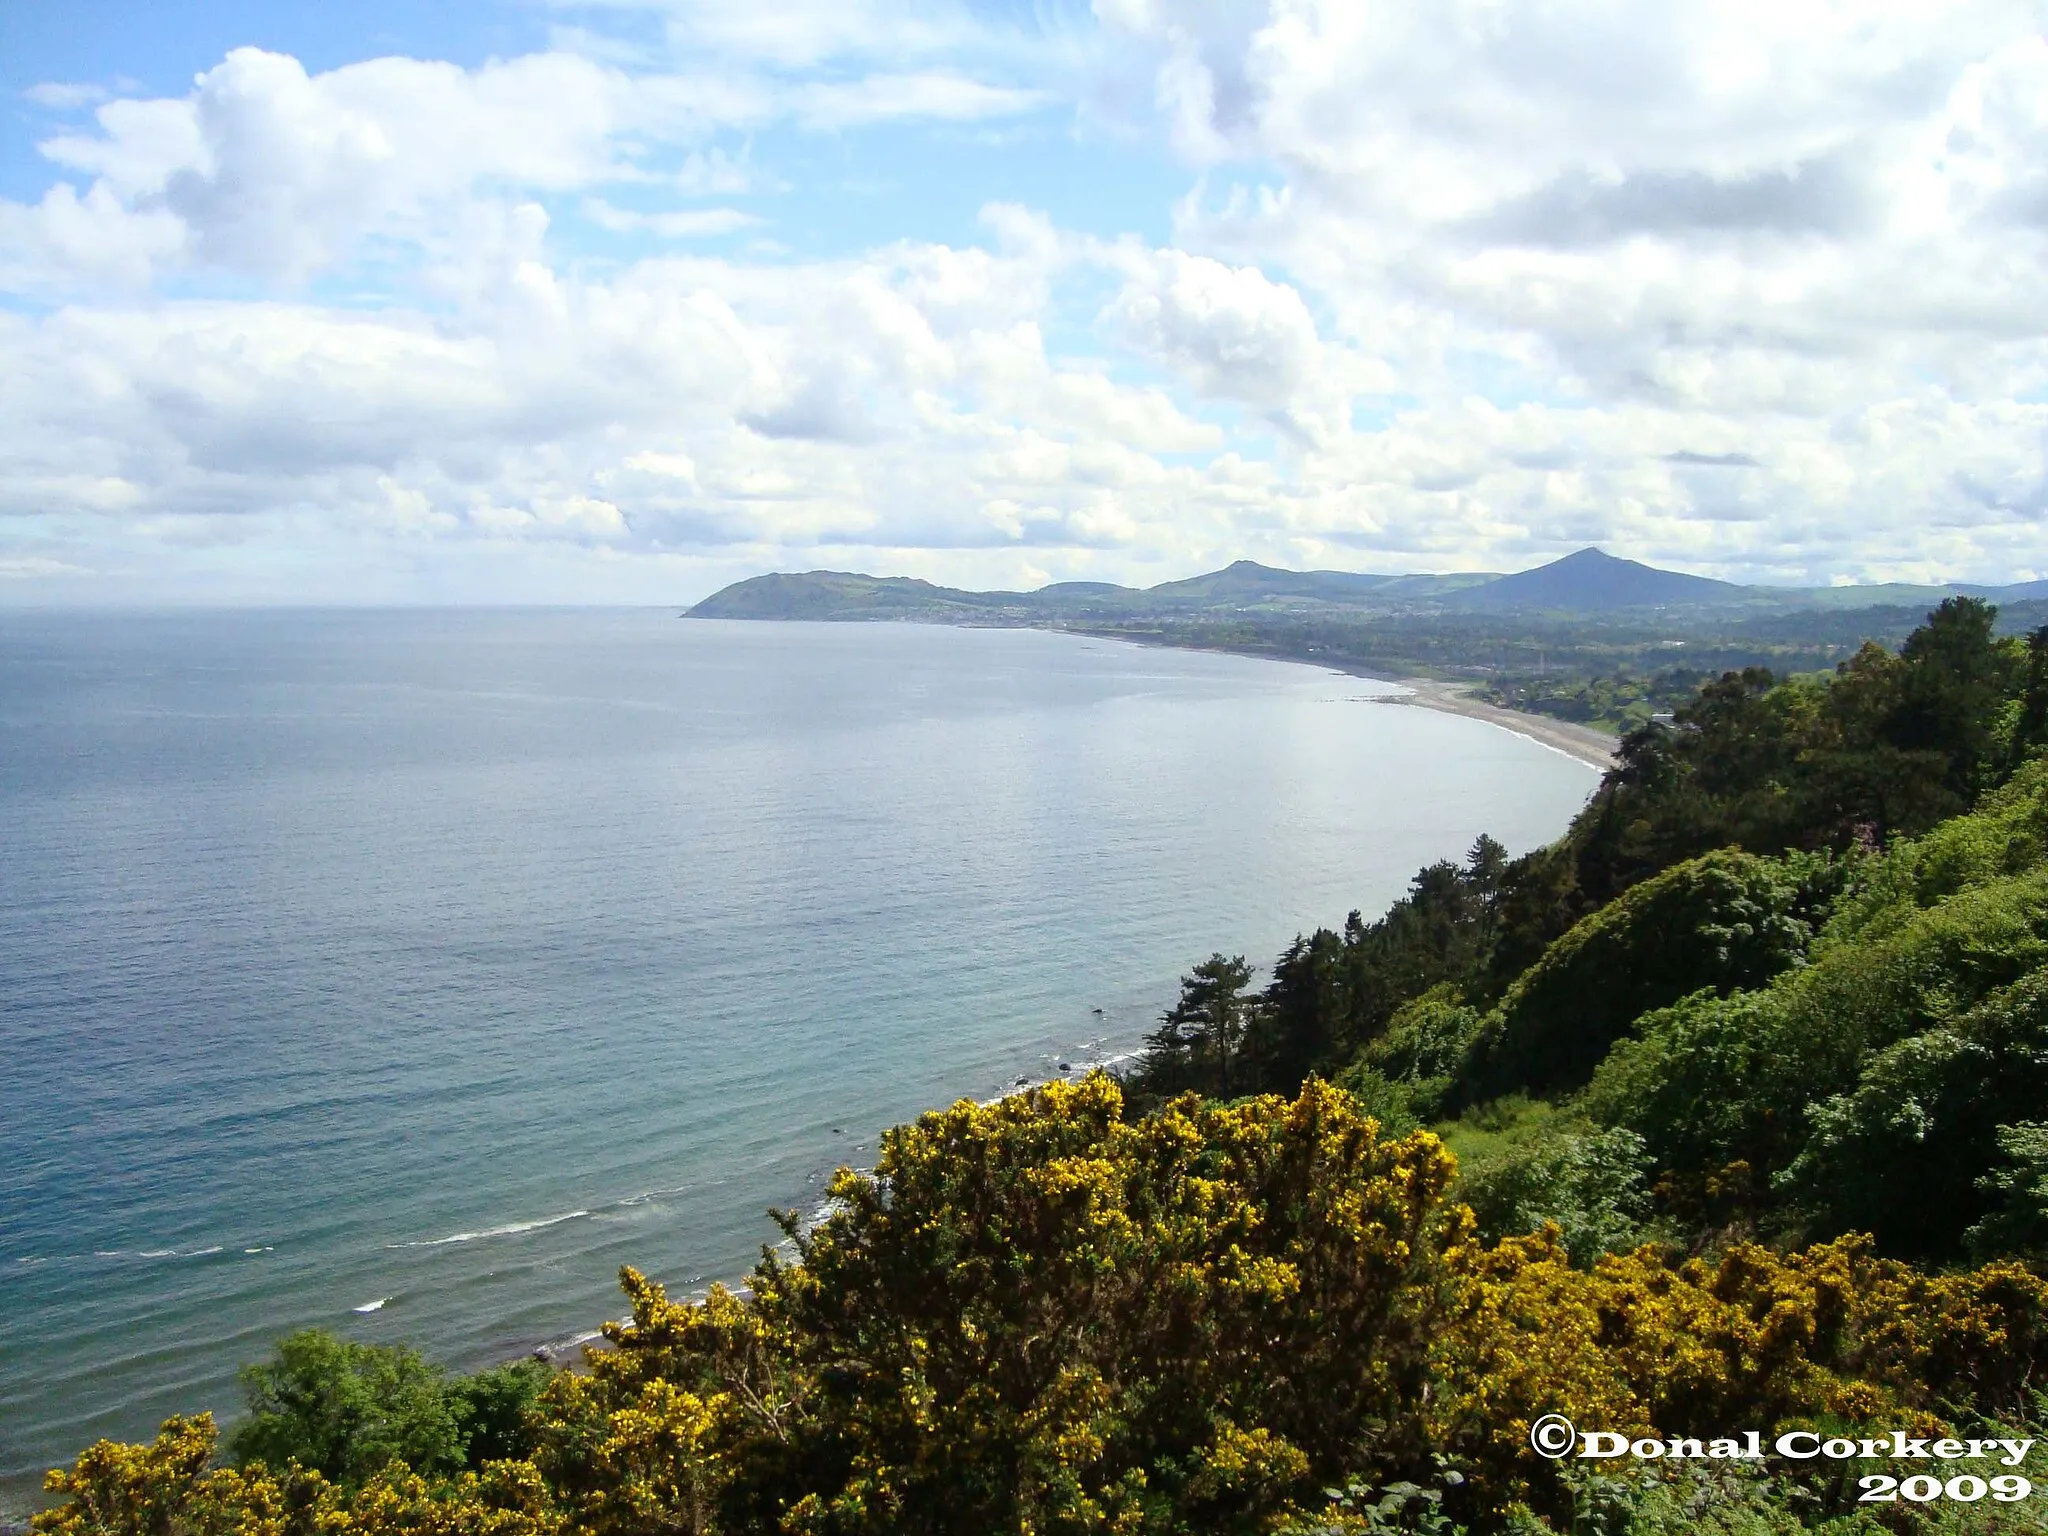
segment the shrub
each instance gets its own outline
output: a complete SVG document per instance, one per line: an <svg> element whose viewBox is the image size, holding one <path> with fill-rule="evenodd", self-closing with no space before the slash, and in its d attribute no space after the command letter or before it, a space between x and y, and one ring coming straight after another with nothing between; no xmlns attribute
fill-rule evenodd
<svg viewBox="0 0 2048 1536"><path fill-rule="evenodd" d="M535 1448L534 1416L542 1394L557 1374L553 1368L534 1359L514 1362L449 1381L446 1392L468 1466L481 1469L488 1462L525 1459Z"/></svg>
<svg viewBox="0 0 2048 1536"><path fill-rule="evenodd" d="M1547 1125L1537 1134L1514 1141L1482 1159L1461 1153L1457 1195L1473 1208L1479 1234L1488 1240L1534 1232L1554 1224L1573 1263L1586 1266L1602 1254L1624 1250L1641 1241L1649 1212L1648 1165L1642 1137L1622 1127L1603 1130L1582 1122L1566 1122L1565 1126Z"/></svg>
<svg viewBox="0 0 2048 1536"><path fill-rule="evenodd" d="M1813 900L1802 877L1832 868L1826 859L1777 860L1726 850L1688 861L1648 880L1576 924L1510 987L1479 1037L1461 1087L1468 1099L1516 1090L1537 1092L1579 1086L1642 1015L1705 988L1721 994L1762 985L1802 960L1812 935Z"/></svg>
<svg viewBox="0 0 2048 1536"><path fill-rule="evenodd" d="M397 1462L425 1475L453 1471L464 1463L461 1432L444 1390L444 1373L410 1348L349 1342L319 1330L305 1330L282 1340L272 1361L247 1367L241 1376L251 1415L232 1435L231 1451L238 1464L261 1462L280 1470L294 1463L340 1483L357 1483Z"/></svg>
<svg viewBox="0 0 2048 1536"><path fill-rule="evenodd" d="M1536 1416L1566 1410L1585 1428L1696 1436L1828 1419L1931 1432L1947 1417L2024 1409L2048 1359L2048 1283L2016 1263L1936 1276L1879 1257L1859 1238L1787 1254L1739 1243L1710 1263L1643 1248L1578 1267L1556 1228L1484 1247L1451 1192L1452 1158L1427 1132L1390 1140L1328 1085L1218 1108L1182 1099L1157 1116L1125 1122L1116 1087L1101 1076L985 1106L964 1103L889 1133L875 1175L838 1178L839 1211L798 1241L800 1264L765 1255L745 1299L721 1289L690 1305L628 1270L633 1322L610 1327L586 1374L557 1374L534 1405L534 1457L427 1476L390 1458L361 1482L339 1483L298 1462L209 1471L211 1420L170 1420L153 1446L96 1445L48 1483L61 1502L35 1519L38 1536L745 1536L761 1533L1262 1533L1331 1513L1330 1487L1352 1503L1337 1516L1499 1527L1517 1507L1568 1520L1580 1490L1525 1444Z"/></svg>
<svg viewBox="0 0 2048 1536"><path fill-rule="evenodd" d="M1722 998L1699 994L1640 1020L1637 1037L1620 1042L1596 1071L1580 1103L1596 1121L1638 1131L1669 1182L1693 1193L1737 1163L1752 1171L1755 1190L1798 1158L1809 1133L1808 1107L1854 1091L1875 1057L1897 1043L1947 1026L1954 1017L2048 962L2048 870L1965 890L1877 935L1818 949L1812 962L1763 991ZM1904 1070L1907 1058L1934 1046L1908 1048L1891 1066ZM1848 1133L1838 1110L1830 1134ZM1992 1085L1980 1078L1974 1092L1992 1093Z"/></svg>

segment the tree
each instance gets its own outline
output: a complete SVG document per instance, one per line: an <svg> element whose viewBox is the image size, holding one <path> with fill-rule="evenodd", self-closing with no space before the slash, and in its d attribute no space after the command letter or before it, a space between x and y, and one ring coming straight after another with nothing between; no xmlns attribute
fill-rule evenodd
<svg viewBox="0 0 2048 1536"><path fill-rule="evenodd" d="M281 1340L271 1361L246 1367L241 1376L251 1416L231 1436L231 1451L238 1464L262 1462L279 1471L294 1462L340 1483L359 1483L397 1461L422 1474L449 1472L464 1464L462 1435L445 1389L444 1373L411 1348L348 1342L322 1330L307 1329Z"/></svg>
<svg viewBox="0 0 2048 1536"><path fill-rule="evenodd" d="M1319 929L1307 937L1298 936L1275 963L1258 1018L1261 1035L1260 1054L1269 1089L1293 1091L1308 1074L1331 1057L1345 1008L1342 968L1344 941L1330 929Z"/></svg>
<svg viewBox="0 0 2048 1536"><path fill-rule="evenodd" d="M1997 607L1973 597L1952 597L1942 602L1902 645L1899 697L1885 726L1892 744L1904 750L1932 752L1946 759L1945 785L1964 804L1979 788L1979 770L1991 757L1997 716L2012 680L2014 659L1993 636Z"/></svg>
<svg viewBox="0 0 2048 1536"><path fill-rule="evenodd" d="M1194 1079L1192 1056L1194 1040L1193 1028L1177 1005L1163 1014L1157 1027L1146 1036L1144 1053L1131 1077L1132 1085L1141 1095L1171 1097L1192 1086Z"/></svg>
<svg viewBox="0 0 2048 1536"><path fill-rule="evenodd" d="M446 1389L450 1408L462 1441L466 1464L479 1469L489 1462L522 1459L532 1454L534 1443L532 1420L540 1397L557 1373L551 1366L529 1358L449 1381Z"/></svg>
<svg viewBox="0 0 2048 1536"><path fill-rule="evenodd" d="M1829 886L1834 866L1826 854L1773 860L1726 849L1687 861L1631 888L1557 938L1508 990L1467 1065L1466 1100L1519 1090L1545 1092L1578 1087L1640 1016L1706 987L1722 993L1761 985L1802 960L1812 936L1813 886Z"/></svg>
<svg viewBox="0 0 2048 1536"><path fill-rule="evenodd" d="M1241 1080L1233 1090L1233 1068L1241 1065L1239 1057L1246 1038L1252 1005L1244 995L1252 972L1243 956L1226 957L1218 951L1181 980L1181 996L1165 1020L1184 1034L1197 1067L1224 1098L1253 1086Z"/></svg>
<svg viewBox="0 0 2048 1536"><path fill-rule="evenodd" d="M2013 753L2015 759L2048 743L2048 624L2032 631L2028 638L2021 706L2014 730Z"/></svg>

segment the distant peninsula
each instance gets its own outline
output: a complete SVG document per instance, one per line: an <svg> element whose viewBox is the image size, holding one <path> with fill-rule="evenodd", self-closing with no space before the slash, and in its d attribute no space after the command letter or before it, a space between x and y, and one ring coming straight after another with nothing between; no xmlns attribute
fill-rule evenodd
<svg viewBox="0 0 2048 1536"><path fill-rule="evenodd" d="M1789 611L1931 606L1948 596L1969 595L2000 602L2048 599L2048 580L2010 586L1885 584L1804 588L1745 586L1652 567L1589 547L1537 568L1510 574L1483 572L1419 575L1283 570L1243 559L1215 572L1138 589L1100 582L1057 582L1032 591L968 591L910 578L827 571L762 575L729 585L689 609L689 617L717 619L1032 623L1255 614L1268 616L1521 614L1581 616L1655 612L1746 614Z"/></svg>
<svg viewBox="0 0 2048 1536"><path fill-rule="evenodd" d="M1410 702L1493 720L1597 763L1607 762L1620 735L1683 707L1704 679L1760 667L1780 676L1829 671L1867 644L1894 647L1948 597L1973 597L1995 603L2005 633L2048 625L2048 580L2005 586L1884 584L1798 588L1740 585L1658 568L1588 548L1526 571L1414 575L1282 570L1243 559L1218 571L1140 589L1099 582L1059 582L1031 591L967 591L912 578L825 571L762 575L729 585L686 611L690 618L771 621L884 621L1048 628L1140 642L1294 660L1416 685Z"/></svg>

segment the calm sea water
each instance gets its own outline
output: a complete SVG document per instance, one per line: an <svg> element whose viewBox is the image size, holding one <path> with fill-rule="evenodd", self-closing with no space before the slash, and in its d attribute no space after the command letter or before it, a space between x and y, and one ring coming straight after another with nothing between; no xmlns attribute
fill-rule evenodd
<svg viewBox="0 0 2048 1536"><path fill-rule="evenodd" d="M764 1207L812 1205L834 1164L870 1158L878 1130L931 1106L1107 1058L1136 1041L1188 965L1218 947L1267 961L1298 928L1385 906L1416 868L1490 831L1516 850L1555 836L1595 783L1592 770L1511 734L1465 719L1364 702L1384 686L1291 665L1004 630L680 622L669 612L456 612L0 615L0 1492L18 1507L38 1470L102 1435L143 1436L167 1412L235 1408L234 1368L300 1325L417 1344L467 1368L585 1330L618 1311L616 1267L630 1261L684 1293L743 1272L772 1231Z"/></svg>

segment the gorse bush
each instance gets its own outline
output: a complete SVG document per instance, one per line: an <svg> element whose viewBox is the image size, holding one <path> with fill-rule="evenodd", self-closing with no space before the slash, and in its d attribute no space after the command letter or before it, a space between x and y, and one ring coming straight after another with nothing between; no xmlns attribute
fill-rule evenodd
<svg viewBox="0 0 2048 1536"><path fill-rule="evenodd" d="M1876 1256L1860 1238L1789 1255L1740 1244L1713 1261L1678 1262L1652 1247L1576 1265L1557 1230L1487 1245L1452 1194L1451 1157L1428 1132L1393 1139L1329 1085L1222 1107L1186 1098L1147 1118L1126 1119L1117 1086L1099 1076L985 1106L963 1103L889 1134L874 1176L841 1175L836 1213L799 1240L795 1262L764 1256L744 1300L721 1289L694 1305L627 1271L633 1315L583 1374L557 1374L527 1411L528 1456L462 1472L386 1459L366 1476L331 1475L293 1456L209 1472L210 1423L173 1420L155 1447L97 1447L51 1485L68 1502L37 1520L46 1536L113 1532L383 1531L798 1532L1259 1532L1323 1509L1326 1486L1388 1485L1442 1464L1459 1471L1440 1508L1463 1522L1569 1507L1569 1488L1524 1443L1532 1420L1561 1407L1602 1428L1699 1435L1835 1416L1904 1427L2016 1409L2048 1356L2048 1284L2014 1263L1937 1277ZM391 1371L359 1373L374 1406L411 1400L416 1384ZM303 1335L279 1359L289 1374L305 1374Z"/></svg>
<svg viewBox="0 0 2048 1536"><path fill-rule="evenodd" d="M1487 1245L1451 1193L1451 1157L1427 1132L1392 1140L1333 1086L1221 1107L1185 1099L1150 1117L1125 1119L1116 1084L1101 1076L987 1106L961 1104L891 1133L873 1177L841 1174L836 1214L800 1239L796 1263L764 1256L745 1301L722 1289L692 1306L627 1271L633 1314L583 1374L558 1374L528 1411L529 1456L431 1476L393 1457L359 1480L289 1459L207 1471L211 1422L173 1420L156 1446L98 1446L52 1484L68 1501L38 1521L47 1536L126 1532L529 1532L1258 1532L1320 1511L1325 1487L1389 1484L1430 1465L1459 1470L1441 1510L1465 1522L1569 1505L1569 1488L1525 1447L1531 1420L1558 1407L1625 1434L1711 1434L1837 1416L1906 1427L2017 1408L2048 1357L2048 1284L2014 1263L1936 1277L1876 1256L1862 1238L1783 1255L1750 1244L1683 1265L1653 1246L1576 1265L1557 1229ZM408 1402L414 1387L394 1372L363 1374L370 1397ZM301 1336L280 1359L298 1375L308 1346Z"/></svg>
<svg viewBox="0 0 2048 1536"><path fill-rule="evenodd" d="M825 1397L778 1442L746 1518L823 1531L935 1529L1253 1528L1316 1480L1377 1457L1390 1467L1423 1450L1422 1406L1436 1339L1456 1302L1451 1264L1470 1234L1465 1216L1445 1198L1453 1169L1434 1137L1388 1139L1341 1094L1314 1084L1292 1103L1265 1098L1226 1108L1183 1099L1151 1117L1126 1121L1116 1086L1102 1078L985 1108L963 1104L890 1136L873 1179L843 1178L836 1191L846 1210L801 1241L799 1264L756 1274L756 1311L800 1341ZM795 1485L814 1488L807 1501L786 1501Z"/></svg>

